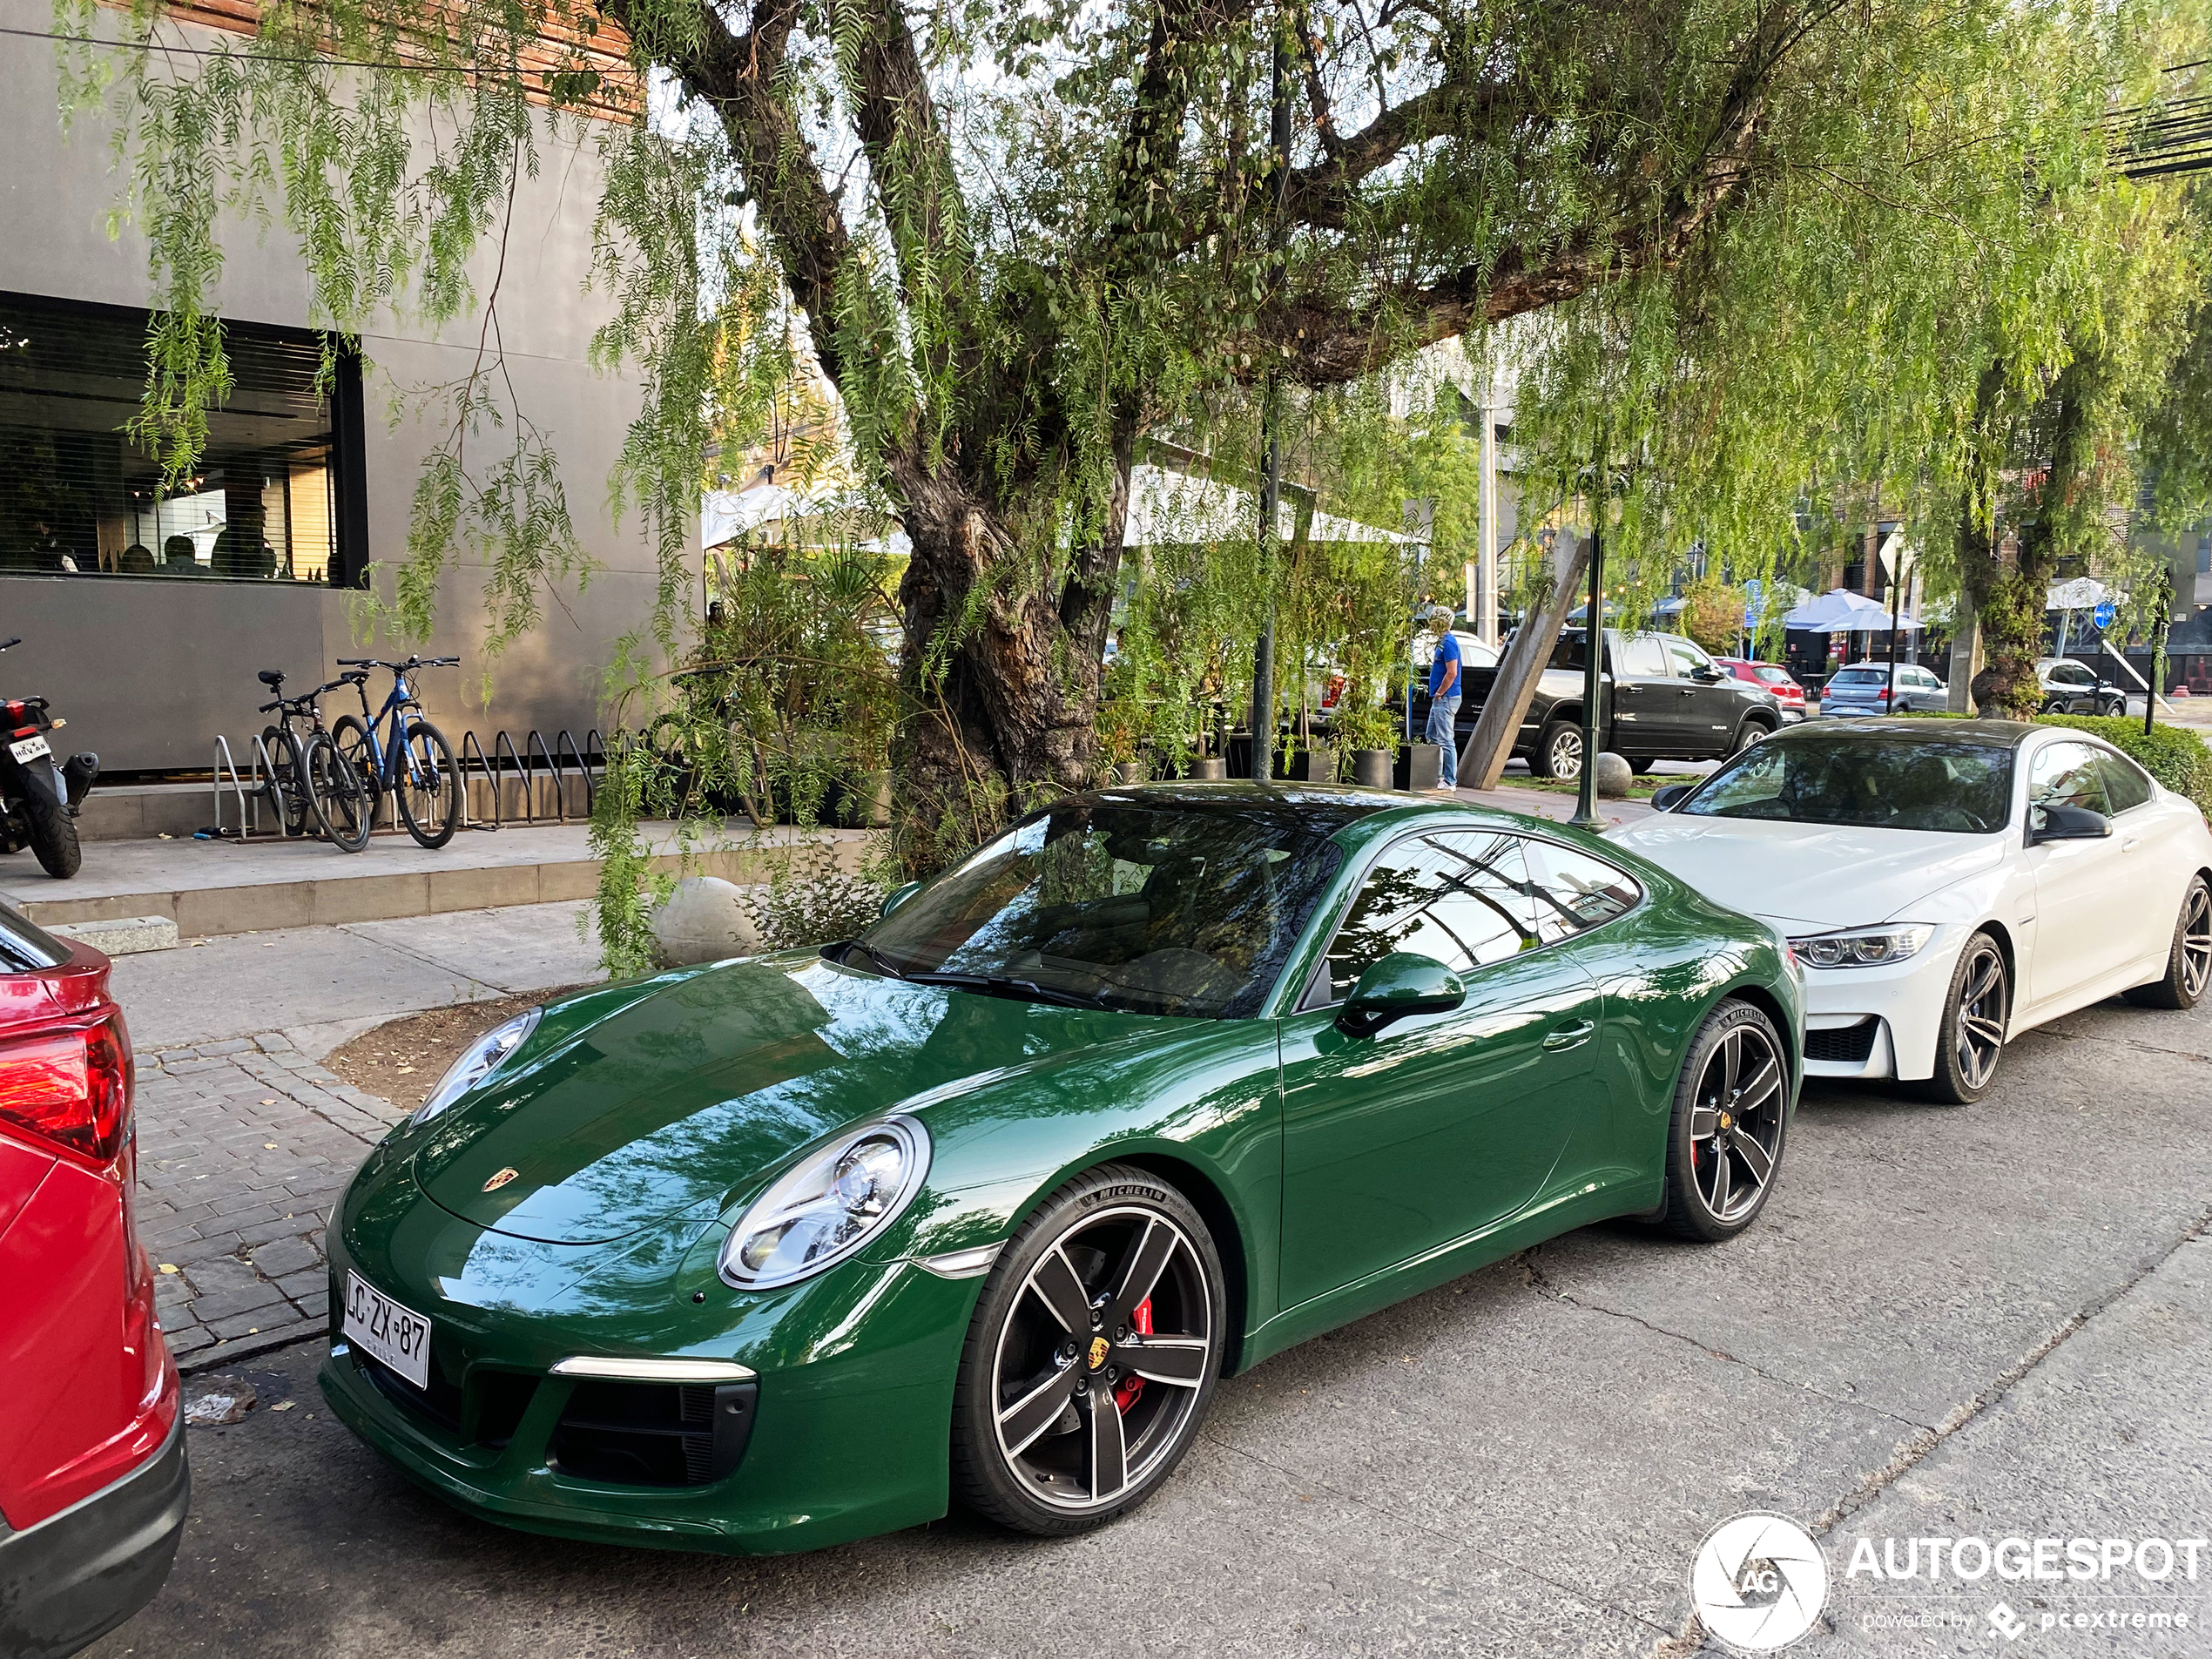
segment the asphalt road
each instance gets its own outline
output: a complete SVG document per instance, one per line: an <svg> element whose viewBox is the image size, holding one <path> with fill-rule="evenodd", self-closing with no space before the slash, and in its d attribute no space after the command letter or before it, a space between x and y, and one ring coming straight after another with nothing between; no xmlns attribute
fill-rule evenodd
<svg viewBox="0 0 2212 1659"><path fill-rule="evenodd" d="M313 1387L314 1346L248 1364L265 1403L238 1427L193 1430L194 1510L173 1577L152 1606L97 1648L98 1655L568 1659L568 1656L1349 1654L1684 1655L1703 1649L1685 1582L1698 1541L1727 1516L1765 1509L1815 1529L1831 1577L1825 1618L1797 1654L2212 1654L2212 1557L2186 1578L1893 1583L1847 1571L1859 1544L1918 1537L2188 1539L2212 1533L2212 1011L2158 1015L2111 1003L2018 1042L1998 1093L1976 1108L1943 1109L1864 1089L1808 1091L1774 1200L1754 1231L1716 1250L1661 1242L1623 1225L1581 1231L1291 1352L1223 1386L1200 1444L1151 1505L1108 1531L1054 1544L1012 1539L965 1518L810 1556L751 1561L627 1551L538 1540L477 1523L414 1489L333 1421Z"/></svg>

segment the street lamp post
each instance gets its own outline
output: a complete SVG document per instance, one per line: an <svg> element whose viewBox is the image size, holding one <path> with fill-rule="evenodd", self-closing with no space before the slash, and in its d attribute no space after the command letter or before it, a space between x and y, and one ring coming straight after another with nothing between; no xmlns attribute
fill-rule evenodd
<svg viewBox="0 0 2212 1659"><path fill-rule="evenodd" d="M1575 826L1595 831L1602 826L1595 810L1594 783L1598 746L1601 674L1604 651L1602 521L1604 514L1604 498L1600 493L1594 497L1585 636L1585 672L1582 728L1582 762L1578 779L1578 806L1569 823ZM1603 479L1602 464L1595 475L1602 491Z"/></svg>

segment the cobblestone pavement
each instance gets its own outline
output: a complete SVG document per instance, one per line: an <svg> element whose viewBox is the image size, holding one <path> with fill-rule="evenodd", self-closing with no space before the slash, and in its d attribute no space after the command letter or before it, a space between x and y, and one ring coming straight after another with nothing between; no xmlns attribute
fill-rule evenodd
<svg viewBox="0 0 2212 1659"><path fill-rule="evenodd" d="M320 1241L333 1204L368 1150L403 1113L391 1103L347 1085L296 1050L281 1033L139 1053L136 1107L139 1185L135 1205L142 1241L158 1267L160 1321L180 1367L192 1372L320 1334L327 1324L327 1285Z"/></svg>

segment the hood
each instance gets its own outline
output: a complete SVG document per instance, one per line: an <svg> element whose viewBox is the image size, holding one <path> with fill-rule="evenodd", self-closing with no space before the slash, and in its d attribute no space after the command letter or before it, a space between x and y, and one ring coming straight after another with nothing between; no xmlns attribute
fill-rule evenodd
<svg viewBox="0 0 2212 1659"><path fill-rule="evenodd" d="M430 1125L412 1158L416 1183L444 1211L491 1231L547 1243L591 1244L623 1238L674 1213L738 1197L794 1150L846 1123L919 1103L1075 1049L1095 1047L1163 1023L1156 1018L1038 1005L871 977L811 957L735 963L682 975L548 1049Z"/></svg>
<svg viewBox="0 0 2212 1659"><path fill-rule="evenodd" d="M1934 893L2001 862L2005 837L1804 824L1661 813L1622 830L1612 838L1726 907L1774 922L1822 928L1838 928L1909 918L1904 913Z"/></svg>

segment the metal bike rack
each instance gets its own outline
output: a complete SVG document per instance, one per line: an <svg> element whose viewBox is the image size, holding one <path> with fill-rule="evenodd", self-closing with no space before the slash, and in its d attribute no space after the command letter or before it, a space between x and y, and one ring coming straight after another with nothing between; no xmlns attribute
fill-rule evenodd
<svg viewBox="0 0 2212 1659"><path fill-rule="evenodd" d="M496 733L493 754L495 764L504 763L504 771L520 774L522 779L521 804L526 811L529 804L531 781L523 757L518 754L509 734L503 729ZM507 820L502 806L499 811L499 821L503 825ZM500 785L495 784L495 804L499 802ZM525 817L523 821L530 821Z"/></svg>
<svg viewBox="0 0 2212 1659"><path fill-rule="evenodd" d="M472 729L464 733L456 763L462 784L463 827L495 833L502 827L498 781L475 732ZM484 779L491 809L491 821L488 824L479 820L473 809L469 786L469 762L472 753L478 772Z"/></svg>
<svg viewBox="0 0 2212 1659"><path fill-rule="evenodd" d="M526 738L524 753L530 759L533 786L527 798L528 821L534 825L539 821L535 792L536 761L542 757L550 775L554 796L554 821L565 824L566 820L565 801L563 796L561 774L540 731L532 729Z"/></svg>
<svg viewBox="0 0 2212 1659"><path fill-rule="evenodd" d="M215 829L219 839L224 827L225 775L238 802L238 834L240 840L258 830L259 779L257 775L255 793L250 800L236 766L226 737L219 734L214 739L212 780ZM258 748L260 741L257 737L255 742Z"/></svg>
<svg viewBox="0 0 2212 1659"><path fill-rule="evenodd" d="M556 736L554 752L556 777L556 790L559 793L565 822L567 798L560 758L563 753L574 762L577 772L583 786L584 802L583 816L587 821L593 816L596 802L596 791L590 770L570 732L563 728Z"/></svg>

